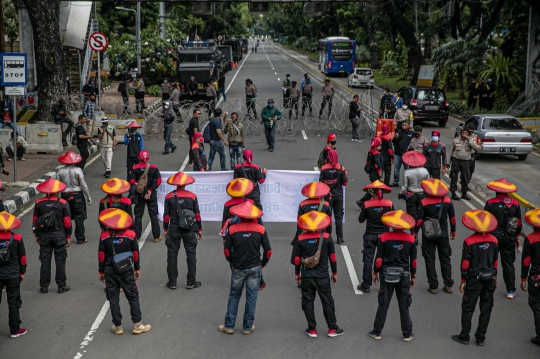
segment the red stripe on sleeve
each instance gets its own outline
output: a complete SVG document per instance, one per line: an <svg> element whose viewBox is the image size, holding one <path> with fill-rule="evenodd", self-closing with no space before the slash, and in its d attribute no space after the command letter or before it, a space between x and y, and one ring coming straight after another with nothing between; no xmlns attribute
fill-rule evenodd
<svg viewBox="0 0 540 359"><path fill-rule="evenodd" d="M412 268L415 269L417 268L417 259L414 259L412 263Z"/></svg>
<svg viewBox="0 0 540 359"><path fill-rule="evenodd" d="M167 216L164 216L164 223L168 224L170 220L170 216L169 215L165 215Z"/></svg>
<svg viewBox="0 0 540 359"><path fill-rule="evenodd" d="M451 219L450 220L452 225L455 225L456 223L456 218L455 217L451 217Z"/></svg>
<svg viewBox="0 0 540 359"><path fill-rule="evenodd" d="M98 254L98 259L100 263L103 262L104 262L105 257L105 253L101 251Z"/></svg>
<svg viewBox="0 0 540 359"><path fill-rule="evenodd" d="M375 267L377 268L381 268L382 266L382 258L377 258L375 262Z"/></svg>
<svg viewBox="0 0 540 359"><path fill-rule="evenodd" d="M196 221L201 221L201 218L200 213L197 213L195 219L196 217Z"/></svg>
<svg viewBox="0 0 540 359"><path fill-rule="evenodd" d="M71 218L66 216L66 217L63 218L64 227L67 228L71 227Z"/></svg>
<svg viewBox="0 0 540 359"><path fill-rule="evenodd" d="M266 257L268 258L266 259L270 259L270 258L272 254L272 250L269 250L267 253Z"/></svg>
<svg viewBox="0 0 540 359"><path fill-rule="evenodd" d="M27 259L25 255L21 257L20 260L20 264L23 266L27 265Z"/></svg>
<svg viewBox="0 0 540 359"><path fill-rule="evenodd" d="M162 178L160 176L157 180L157 186L159 187L160 186L162 182Z"/></svg>
<svg viewBox="0 0 540 359"><path fill-rule="evenodd" d="M226 258L229 258L230 253L228 249L224 249L224 254Z"/></svg>
<svg viewBox="0 0 540 359"><path fill-rule="evenodd" d="M132 179L128 182L132 185L136 185L136 183L135 179Z"/></svg>
<svg viewBox="0 0 540 359"><path fill-rule="evenodd" d="M133 254L135 263L136 262L139 260L139 253L138 251L134 251Z"/></svg>
<svg viewBox="0 0 540 359"><path fill-rule="evenodd" d="M469 261L464 259L462 262L462 270L467 271L469 267L469 263L470 265Z"/></svg>
<svg viewBox="0 0 540 359"><path fill-rule="evenodd" d="M531 257L529 256L525 257L523 260L523 264L527 267L529 267L531 262Z"/></svg>
<svg viewBox="0 0 540 359"><path fill-rule="evenodd" d="M330 261L334 263L336 262L336 254L334 253L333 252L330 256Z"/></svg>
<svg viewBox="0 0 540 359"><path fill-rule="evenodd" d="M301 261L300 257L296 256L294 258L294 264L295 266L299 266L301 262Z"/></svg>

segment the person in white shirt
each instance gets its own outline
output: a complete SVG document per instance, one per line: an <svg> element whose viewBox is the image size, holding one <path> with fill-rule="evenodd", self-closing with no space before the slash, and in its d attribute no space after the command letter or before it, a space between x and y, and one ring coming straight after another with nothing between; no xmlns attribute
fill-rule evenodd
<svg viewBox="0 0 540 359"><path fill-rule="evenodd" d="M16 139L17 137L16 144L16 151L17 159L23 161L25 161L24 157L23 157L26 151L27 145L28 145L25 139L16 132ZM13 133L12 131L11 136L8 145L6 148L8 155L9 156L8 161L12 161L15 155L14 148L15 148L14 144Z"/></svg>

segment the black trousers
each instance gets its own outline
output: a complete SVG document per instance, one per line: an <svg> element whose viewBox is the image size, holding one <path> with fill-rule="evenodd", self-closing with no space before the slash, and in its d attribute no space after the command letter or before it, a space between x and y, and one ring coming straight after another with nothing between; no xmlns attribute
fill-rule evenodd
<svg viewBox="0 0 540 359"><path fill-rule="evenodd" d="M454 283L452 279L451 259L452 251L448 235L448 232L443 230L443 236L431 239L426 239L422 236L422 255L424 258L429 287L433 289L437 289L439 285L435 264L435 257L437 250L440 263L442 279L445 285L452 287Z"/></svg>
<svg viewBox="0 0 540 359"><path fill-rule="evenodd" d="M64 116L63 118L57 121L58 120L55 120L55 124L60 125L61 129L62 130L63 124L64 123L68 124L68 126L65 131L62 131L62 137L62 142L63 144L67 143L66 137L70 134L74 126L74 122L70 119L69 118Z"/></svg>
<svg viewBox="0 0 540 359"><path fill-rule="evenodd" d="M416 223L418 212L418 210L421 204L421 200L427 196L424 192L418 192L406 199L406 210L407 214L408 214L414 218L414 219Z"/></svg>
<svg viewBox="0 0 540 359"><path fill-rule="evenodd" d="M74 166L76 166L80 168L84 171L85 166L90 154L89 153L88 147L81 147L77 146L77 147L82 158L82 161L79 163Z"/></svg>
<svg viewBox="0 0 540 359"><path fill-rule="evenodd" d="M257 113L255 103L255 98L252 96L246 96L246 102L247 112L248 116L252 116L255 118L257 118Z"/></svg>
<svg viewBox="0 0 540 359"><path fill-rule="evenodd" d="M41 261L40 278L40 287L48 287L51 281L51 263L53 252L56 266L55 280L59 288L66 286L66 270L65 272L67 253L66 245L67 243L66 238L43 237L39 237L40 250L39 259Z"/></svg>
<svg viewBox="0 0 540 359"><path fill-rule="evenodd" d="M469 97L468 100L468 108L470 109L472 109L476 108L477 103L477 99L473 97Z"/></svg>
<svg viewBox="0 0 540 359"><path fill-rule="evenodd" d="M361 288L365 289L369 289L372 284L373 262L377 247L379 239L379 234L375 233L371 233L365 232L363 238L363 251L362 249L363 257L363 272L362 279Z"/></svg>
<svg viewBox="0 0 540 359"><path fill-rule="evenodd" d="M140 239L142 232L142 218L144 214L145 205L147 206L150 219L153 237L155 239L160 237L160 232L158 216L158 210L157 197L156 192L153 192L150 197L150 199L144 199L143 195L139 194L136 194L134 212L135 222L134 229L135 227L136 238Z"/></svg>
<svg viewBox="0 0 540 359"><path fill-rule="evenodd" d="M316 294L318 294L322 304L324 315L328 328L334 329L338 329L337 320L335 314L335 308L331 288L330 277L313 278L315 277L303 277L301 283L301 291L302 297L301 301L303 310L307 320L309 329L316 329L317 324L315 319L314 304Z"/></svg>
<svg viewBox="0 0 540 359"><path fill-rule="evenodd" d="M379 303L373 328L373 332L380 335L385 323L389 306L394 292L395 290L396 294L400 316L401 326L403 337L409 337L412 332L412 321L409 313L409 309L412 303L412 297L410 291L410 275L405 275L400 282L394 283L386 283L382 274L379 276L380 282L380 288L378 296L378 303Z"/></svg>
<svg viewBox="0 0 540 359"><path fill-rule="evenodd" d="M162 101L165 101L169 100L170 96L170 94L168 93L164 93L160 96L162 96Z"/></svg>
<svg viewBox="0 0 540 359"><path fill-rule="evenodd" d="M468 185L470 178L470 162L467 160L457 160L456 158L452 158L451 171L450 177L451 181L450 186L450 191L454 192L457 191L457 185L458 177L460 174L460 179L461 191L462 195L470 191Z"/></svg>
<svg viewBox="0 0 540 359"><path fill-rule="evenodd" d="M122 97L123 103L123 112L126 113L127 113L129 104L129 98L127 97Z"/></svg>
<svg viewBox="0 0 540 359"><path fill-rule="evenodd" d="M212 115L215 108L215 98L213 97L208 96L207 95L206 100L208 115L210 116Z"/></svg>
<svg viewBox="0 0 540 359"><path fill-rule="evenodd" d="M187 282L194 282L196 278L196 249L198 242L196 235L196 232L178 232L176 233L169 231L167 235L165 243L167 247L167 272L169 281L177 282L178 274L178 267L177 263L178 255L181 246L181 242L183 239L184 248L187 256L186 260L188 268L187 277Z"/></svg>
<svg viewBox="0 0 540 359"><path fill-rule="evenodd" d="M188 141L189 146L188 153L189 160L189 164L193 164L193 153L191 149L192 144L191 143L191 138L189 138Z"/></svg>
<svg viewBox="0 0 540 359"><path fill-rule="evenodd" d="M469 183L475 170L475 166L476 162L477 152L475 152L471 154L470 166L470 170L469 181Z"/></svg>
<svg viewBox="0 0 540 359"><path fill-rule="evenodd" d="M472 319L475 310L476 304L479 300L480 313L478 326L475 335L476 339L484 340L490 319L491 313L494 303L494 299L493 295L496 288L495 281L491 280L487 282L483 282L476 278L468 278L466 284L462 302L462 312L461 321L462 329L460 335L461 338L468 340L470 339L470 335Z"/></svg>
<svg viewBox="0 0 540 359"><path fill-rule="evenodd" d="M383 167L384 179L384 183L389 186L391 179L392 181L391 174L392 165L391 161L383 161Z"/></svg>
<svg viewBox="0 0 540 359"><path fill-rule="evenodd" d="M11 334L18 332L20 328L21 321L20 316L19 310L22 306L22 302L20 290L20 278L12 278L10 279L0 279L0 304L2 297L2 289L5 285L7 298L9 325Z"/></svg>
<svg viewBox="0 0 540 359"><path fill-rule="evenodd" d="M135 93L136 111L136 112L141 113L145 106L144 102L145 94L143 91L136 91Z"/></svg>
<svg viewBox="0 0 540 359"><path fill-rule="evenodd" d="M528 288L529 296L528 301L529 305L533 312L534 320L535 331L538 338L540 338L540 287L535 287L533 283L529 276L528 281Z"/></svg>
<svg viewBox="0 0 540 359"><path fill-rule="evenodd" d="M312 95L303 95L302 98L302 116L304 116L306 107L309 108L310 114L311 116L312 112Z"/></svg>
<svg viewBox="0 0 540 359"><path fill-rule="evenodd" d="M326 198L332 210L332 213L334 217L336 229L336 236L339 238L343 238L343 225L342 221L343 217L343 197L333 196L330 199Z"/></svg>
<svg viewBox="0 0 540 359"><path fill-rule="evenodd" d="M127 166L126 164L127 170L127 177L131 173L133 165L139 163L139 159L137 158L127 157Z"/></svg>
<svg viewBox="0 0 540 359"><path fill-rule="evenodd" d="M328 97L330 98L323 98L322 100L321 107L319 112L319 116L322 116L322 114L328 102L329 108L328 116L330 116L332 112L333 100L332 96Z"/></svg>
<svg viewBox="0 0 540 359"><path fill-rule="evenodd" d="M289 102L290 106L289 111L289 118L291 117L293 112L293 107L295 111L296 118L298 118L299 111L298 110L298 106L299 98L297 97L293 98L292 96L290 99L289 97Z"/></svg>
<svg viewBox="0 0 540 359"><path fill-rule="evenodd" d="M515 235L505 233L501 232L491 233L498 239L498 246L500 261L502 268L503 273L503 277L507 292L511 291L516 292L515 279L515 268L514 264L516 259L516 250L515 245L517 239Z"/></svg>
<svg viewBox="0 0 540 359"><path fill-rule="evenodd" d="M82 192L61 192L61 198L67 201L70 207L71 218L75 223L75 235L77 242L84 241L85 237L85 227L84 222L87 218L86 207L86 201L84 196Z"/></svg>
<svg viewBox="0 0 540 359"><path fill-rule="evenodd" d="M430 168L426 167L426 169L431 177L432 178L440 179L441 177L441 168Z"/></svg>
<svg viewBox="0 0 540 359"><path fill-rule="evenodd" d="M18 159L22 158L24 155L26 151L26 148L21 146L22 147L16 147L16 155ZM9 158L14 158L15 154L10 146L8 146L6 147L6 151L8 154Z"/></svg>
<svg viewBox="0 0 540 359"><path fill-rule="evenodd" d="M142 319L142 314L140 308L138 286L137 288L133 270L129 270L126 272L121 274L113 273L104 273L106 288L106 297L110 304L113 325L119 326L122 325L122 317L119 300L120 292L120 288L122 288L125 296L130 306L130 314L133 323L139 323Z"/></svg>

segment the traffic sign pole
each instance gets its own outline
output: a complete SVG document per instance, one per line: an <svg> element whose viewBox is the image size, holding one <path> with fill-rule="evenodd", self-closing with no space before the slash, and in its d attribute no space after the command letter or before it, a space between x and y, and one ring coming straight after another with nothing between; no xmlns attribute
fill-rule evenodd
<svg viewBox="0 0 540 359"><path fill-rule="evenodd" d="M17 182L17 124L16 120L17 114L16 110L17 100L17 96L13 96L13 132L13 149L12 149L14 154L13 158L14 166L14 178L13 182Z"/></svg>

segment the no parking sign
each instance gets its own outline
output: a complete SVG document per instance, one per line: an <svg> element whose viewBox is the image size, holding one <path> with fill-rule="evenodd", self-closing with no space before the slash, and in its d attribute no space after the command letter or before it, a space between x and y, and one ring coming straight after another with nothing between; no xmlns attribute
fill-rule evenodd
<svg viewBox="0 0 540 359"><path fill-rule="evenodd" d="M106 35L104 33L100 32L95 32L90 35L90 36L88 41L90 46L93 51L98 52L102 52L106 50L108 46L108 39Z"/></svg>

